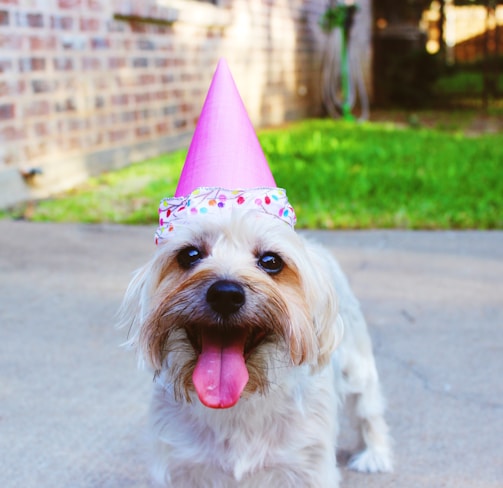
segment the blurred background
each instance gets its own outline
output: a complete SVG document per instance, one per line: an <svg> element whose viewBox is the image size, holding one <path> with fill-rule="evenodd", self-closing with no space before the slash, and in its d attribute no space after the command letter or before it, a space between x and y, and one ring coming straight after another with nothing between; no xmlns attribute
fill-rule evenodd
<svg viewBox="0 0 503 488"><path fill-rule="evenodd" d="M0 0L0 209L25 201L43 198L82 183L86 178L188 146L218 58L225 56L255 127L269 127L307 118L324 117L367 120L393 120L413 125L418 123L417 110L447 111L462 109L476 111L478 121L493 117L482 129L500 131L503 80L500 74L503 61L503 2L458 0L371 0L347 1L307 0Z"/></svg>

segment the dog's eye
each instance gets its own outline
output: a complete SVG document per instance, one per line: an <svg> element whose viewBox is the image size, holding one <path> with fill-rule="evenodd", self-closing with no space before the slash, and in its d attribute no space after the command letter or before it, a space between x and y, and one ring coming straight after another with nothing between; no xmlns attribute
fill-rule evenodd
<svg viewBox="0 0 503 488"><path fill-rule="evenodd" d="M190 246L180 250L177 256L177 260L180 266L185 269L189 269L203 258L203 254L198 248Z"/></svg>
<svg viewBox="0 0 503 488"><path fill-rule="evenodd" d="M284 263L280 256L279 257L276 253L268 252L262 255L258 260L258 266L262 269L269 274L277 274L283 269Z"/></svg>

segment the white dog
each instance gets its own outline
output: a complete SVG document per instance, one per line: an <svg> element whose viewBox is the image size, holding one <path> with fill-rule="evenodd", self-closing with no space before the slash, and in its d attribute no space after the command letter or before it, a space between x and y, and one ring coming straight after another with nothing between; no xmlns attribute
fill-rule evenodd
<svg viewBox="0 0 503 488"><path fill-rule="evenodd" d="M156 373L151 413L151 429L153 438L152 469L154 478L161 486L189 488L265 487L298 488L335 488L340 483L336 462L336 439L338 432L338 411L344 399L351 395L361 441L361 450L350 459L349 468L365 472L391 471L392 462L388 430L383 417L384 408L370 340L360 308L342 272L328 251L298 235L288 224L262 212L234 210L218 216L194 217L190 225L179 227L174 235L160 244L153 259L135 274L123 302L121 326L130 327L129 344L138 348L141 359Z"/></svg>

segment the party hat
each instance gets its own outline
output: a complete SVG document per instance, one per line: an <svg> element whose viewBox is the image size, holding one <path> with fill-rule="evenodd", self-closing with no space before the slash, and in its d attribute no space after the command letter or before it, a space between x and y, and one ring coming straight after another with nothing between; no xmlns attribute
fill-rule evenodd
<svg viewBox="0 0 503 488"><path fill-rule="evenodd" d="M287 199L285 190L277 187L226 62L220 60L210 86L187 156L174 197L162 199L159 209L159 227L156 234L156 244L168 239L178 227L201 224L201 219L217 215L215 222L229 211L244 219L261 217L266 214L280 220L279 225L295 225L295 214ZM192 377L194 388L202 404L212 408L229 408L236 404L248 382L249 376L244 352L248 337L243 328L202 327L200 341L200 348Z"/></svg>
<svg viewBox="0 0 503 488"><path fill-rule="evenodd" d="M220 187L230 189L238 188L275 187L275 182L244 105L225 59L221 59L218 64L199 118L175 194L175 196L186 196L198 187Z"/></svg>
<svg viewBox="0 0 503 488"><path fill-rule="evenodd" d="M293 227L296 220L294 211L287 199L285 190L277 187L251 122L225 60L221 59L217 66L194 133L174 197L162 199L159 209L159 227L156 233L156 244L165 239L180 225L186 225L194 216L217 213L235 208L257 210L279 218Z"/></svg>

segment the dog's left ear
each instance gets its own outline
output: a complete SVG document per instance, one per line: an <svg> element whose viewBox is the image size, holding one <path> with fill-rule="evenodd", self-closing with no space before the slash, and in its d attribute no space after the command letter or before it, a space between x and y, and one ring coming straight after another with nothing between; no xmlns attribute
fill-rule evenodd
<svg viewBox="0 0 503 488"><path fill-rule="evenodd" d="M317 363L313 363L313 369L323 368L329 361L332 354L342 339L343 335L343 323L338 311L338 305L335 284L335 280L338 270L337 265L327 249L317 244L306 242L306 249L308 257L308 265L312 268L301 274L306 298L311 308L311 313L318 350Z"/></svg>
<svg viewBox="0 0 503 488"><path fill-rule="evenodd" d="M150 262L145 265L136 271L126 291L121 305L118 311L118 319L117 328L123 328L128 330L128 334L127 341L122 345L137 350L140 365L144 366L144 359L139 347L139 337L141 327L148 313L149 303L149 290L151 287L151 273L152 263Z"/></svg>

